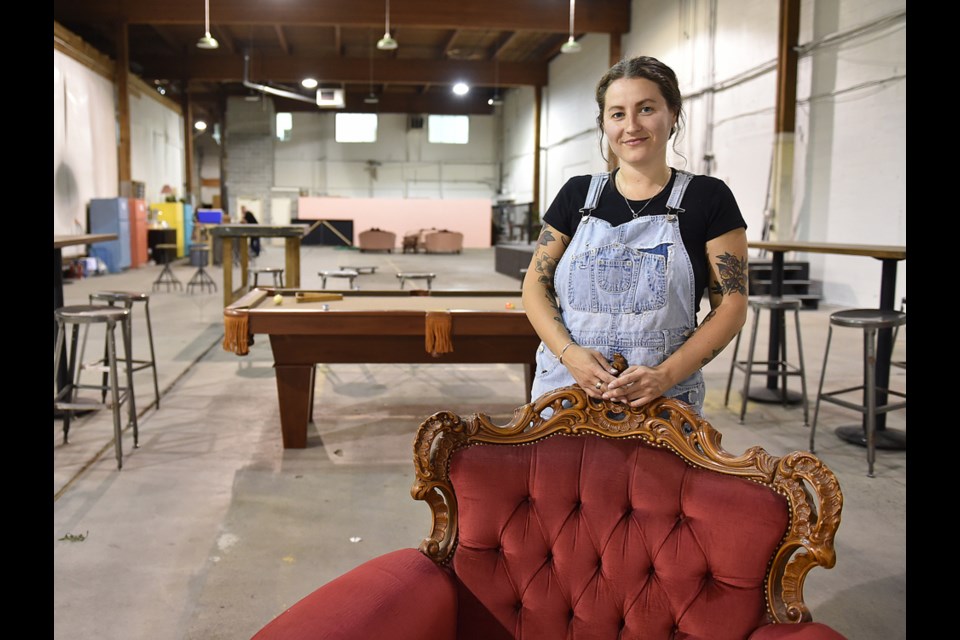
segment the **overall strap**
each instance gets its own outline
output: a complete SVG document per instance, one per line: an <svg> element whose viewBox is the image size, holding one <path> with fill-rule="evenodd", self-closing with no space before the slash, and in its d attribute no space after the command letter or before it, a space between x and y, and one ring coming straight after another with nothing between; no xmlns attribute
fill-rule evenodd
<svg viewBox="0 0 960 640"><path fill-rule="evenodd" d="M583 207L579 210L583 217L588 217L597 206L599 199L601 193L610 176L609 172L598 173L592 174L590 183Z"/></svg>
<svg viewBox="0 0 960 640"><path fill-rule="evenodd" d="M674 187L672 189L666 207L670 211L677 213L683 213L685 210L679 207L686 189L690 182L695 175L686 171L677 169Z"/></svg>

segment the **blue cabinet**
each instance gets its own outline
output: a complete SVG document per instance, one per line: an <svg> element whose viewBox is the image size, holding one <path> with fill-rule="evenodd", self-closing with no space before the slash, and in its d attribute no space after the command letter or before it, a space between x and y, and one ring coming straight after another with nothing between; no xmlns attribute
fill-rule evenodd
<svg viewBox="0 0 960 640"><path fill-rule="evenodd" d="M90 251L92 256L99 258L103 261L110 273L116 273L131 267L131 253L129 207L129 198L97 198L90 200L89 213L89 232L95 234L117 234L117 240L91 245Z"/></svg>

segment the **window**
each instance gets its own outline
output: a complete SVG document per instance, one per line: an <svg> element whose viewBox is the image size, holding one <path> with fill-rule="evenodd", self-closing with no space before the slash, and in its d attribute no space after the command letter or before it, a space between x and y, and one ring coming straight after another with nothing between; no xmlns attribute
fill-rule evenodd
<svg viewBox="0 0 960 640"><path fill-rule="evenodd" d="M469 141L469 116L435 115L428 115L428 142L432 143L449 144L467 144Z"/></svg>
<svg viewBox="0 0 960 640"><path fill-rule="evenodd" d="M336 113L336 141L340 143L371 143L377 141L377 131L378 119L377 114L355 113Z"/></svg>
<svg viewBox="0 0 960 640"><path fill-rule="evenodd" d="M292 125L292 114L288 112L278 112L276 115L276 136L281 141L288 141L291 139Z"/></svg>

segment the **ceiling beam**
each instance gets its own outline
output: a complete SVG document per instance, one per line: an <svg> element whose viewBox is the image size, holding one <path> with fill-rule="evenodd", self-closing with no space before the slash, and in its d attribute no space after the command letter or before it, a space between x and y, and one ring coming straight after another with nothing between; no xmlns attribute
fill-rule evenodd
<svg viewBox="0 0 960 640"><path fill-rule="evenodd" d="M473 85L526 86L546 86L548 79L546 62L525 63L455 60L414 60L383 58L376 61L376 78L395 84L429 84L450 85L461 80ZM369 81L369 58L318 58L259 56L253 54L250 59L249 81L254 82L298 82L305 76L317 77L322 82L364 83ZM143 67L145 77L176 78L207 82L241 82L243 78L243 55L174 57L166 56L144 56L135 61ZM558 36L557 51L561 41Z"/></svg>
<svg viewBox="0 0 960 640"><path fill-rule="evenodd" d="M510 30L567 33L569 28L569 4L553 0L458 0L454 2L439 2L435 0L407 0L391 5L390 19L391 27L414 27L456 29L468 24L473 29ZM215 3L210 12L211 24L242 26L254 25L295 24L306 26L339 25L347 27L383 26L384 4L382 0L352 0L348 2L317 2L313 0L286 0L281 3L266 3L261 0L232 0L224 5ZM73 0L55 3L55 19L62 21L76 20L114 23L122 17L129 24L203 24L204 16L195 0L167 0L163 2L137 2L133 0ZM631 0L591 0L577 8L576 27L579 32L621 34L629 29Z"/></svg>

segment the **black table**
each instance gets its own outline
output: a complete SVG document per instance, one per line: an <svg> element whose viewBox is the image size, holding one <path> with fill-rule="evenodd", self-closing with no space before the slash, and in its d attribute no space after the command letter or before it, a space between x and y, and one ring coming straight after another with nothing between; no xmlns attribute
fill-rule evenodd
<svg viewBox="0 0 960 640"><path fill-rule="evenodd" d="M899 260L906 260L906 246L901 246L791 241L748 241L748 248L770 251L772 255L771 296L782 296L784 273L784 254L788 252L817 253L871 257L882 261L879 309L894 311L897 267ZM885 390L889 383L892 342L892 329L883 329L878 332L877 342L876 385ZM904 432L886 428L886 414L878 414L876 418L875 441L877 448L902 450L906 448L906 436ZM785 338L780 333L782 311L772 311L770 321L768 356L769 361L776 361L779 357L781 341ZM865 446L865 424L860 426L842 427L836 430L837 435L846 441ZM779 379L775 370L770 372L765 389L756 391L757 399L763 401L768 397L780 398ZM887 392L878 390L875 401L879 407L887 402ZM750 390L750 398L754 397L755 391Z"/></svg>

